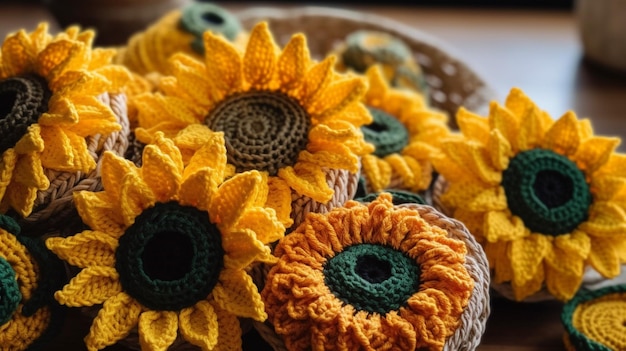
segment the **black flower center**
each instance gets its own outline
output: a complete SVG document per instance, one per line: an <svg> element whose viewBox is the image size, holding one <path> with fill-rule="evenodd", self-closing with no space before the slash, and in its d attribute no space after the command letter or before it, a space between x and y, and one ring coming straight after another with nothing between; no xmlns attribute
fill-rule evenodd
<svg viewBox="0 0 626 351"><path fill-rule="evenodd" d="M11 265L2 257L0 257L0 326L2 326L12 318L13 314L16 310L22 297L19 288L16 277L16 274Z"/></svg>
<svg viewBox="0 0 626 351"><path fill-rule="evenodd" d="M348 247L327 261L324 269L325 283L334 295L344 302L353 306L358 310L383 314L398 309L407 303L408 298L418 290L420 282L420 269L419 264L403 253L390 247L372 244L358 244Z"/></svg>
<svg viewBox="0 0 626 351"><path fill-rule="evenodd" d="M0 154L8 149L14 147L21 137L27 133L27 128L31 125L36 123L41 115L48 110L48 102L52 92L47 88L47 83L43 78L33 75L10 77L0 82Z"/></svg>
<svg viewBox="0 0 626 351"><path fill-rule="evenodd" d="M508 167L503 173L502 185L505 190L508 205L513 214L519 216L524 222L525 226L534 232L551 235L559 235L569 233L588 218L588 210L593 200L583 172L570 160L566 157L549 150L541 149L534 149L522 152L512 158Z"/></svg>
<svg viewBox="0 0 626 351"><path fill-rule="evenodd" d="M392 154L401 152L406 146L409 140L409 133L403 124L394 117L379 109L368 107L368 109L373 118L373 123L362 127L365 140L375 146L374 154L379 157L383 157Z"/></svg>
<svg viewBox="0 0 626 351"><path fill-rule="evenodd" d="M119 241L119 246L116 252L116 268L119 273L122 286L127 293L147 307L154 310L179 310L193 305L208 296L218 281L219 275L222 270L224 253L221 243L221 235L217 227L210 222L208 214L193 207L182 206L175 202L159 203L137 216L134 224L129 227Z"/></svg>
<svg viewBox="0 0 626 351"><path fill-rule="evenodd" d="M310 124L310 119L308 114L296 100L280 92L274 92L255 91L235 95L228 98L216 107L206 118L206 123L212 130L224 132L228 158L229 163L233 164L239 172L250 170L266 171L271 175L276 175L280 168L294 165L297 161L299 153L307 147Z"/></svg>

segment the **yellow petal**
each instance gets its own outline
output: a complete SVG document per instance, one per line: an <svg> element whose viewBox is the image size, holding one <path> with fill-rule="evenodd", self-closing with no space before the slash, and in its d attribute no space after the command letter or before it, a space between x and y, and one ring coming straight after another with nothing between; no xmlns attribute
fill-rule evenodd
<svg viewBox="0 0 626 351"><path fill-rule="evenodd" d="M584 271L583 268L583 260L578 257L570 255L566 252L554 246L546 258L546 264L545 268L546 278L546 285L550 293L560 300L567 300L571 299L580 287Z"/></svg>
<svg viewBox="0 0 626 351"><path fill-rule="evenodd" d="M5 79L11 76L22 74L33 69L32 65L33 61L33 53L28 50L31 45L31 39L24 30L19 30L18 32L7 37L2 44L1 53L2 64L0 66L0 78Z"/></svg>
<svg viewBox="0 0 626 351"><path fill-rule="evenodd" d="M511 282L513 279L512 263L510 258L509 249L512 241L500 241L498 242L487 242L483 245L490 267L494 272L492 279L494 283L499 284L506 282Z"/></svg>
<svg viewBox="0 0 626 351"><path fill-rule="evenodd" d="M591 180L590 188L595 200L599 202L606 201L616 198L623 194L624 190L626 190L626 178L622 177L607 175L595 175Z"/></svg>
<svg viewBox="0 0 626 351"><path fill-rule="evenodd" d="M258 240L265 244L273 243L283 237L285 230L283 225L276 216L275 212L271 209L256 207L250 209L244 213L237 226L241 229L247 228L251 230L255 233Z"/></svg>
<svg viewBox="0 0 626 351"><path fill-rule="evenodd" d="M111 236L118 239L124 232L123 220L119 214L119 208L117 204L111 201L107 193L101 192L79 191L81 192L75 192L73 197L78 212L83 222L88 225L92 229Z"/></svg>
<svg viewBox="0 0 626 351"><path fill-rule="evenodd" d="M328 56L322 61L312 66L306 74L304 83L302 101L307 102L315 100L319 94L325 90L332 80L333 68L335 61L335 56Z"/></svg>
<svg viewBox="0 0 626 351"><path fill-rule="evenodd" d="M252 89L266 89L271 81L274 73L276 62L276 45L269 30L266 22L260 22L252 28L243 61L243 71L246 82L250 84Z"/></svg>
<svg viewBox="0 0 626 351"><path fill-rule="evenodd" d="M207 126L203 124L192 124L185 127L178 132L175 137L171 138L179 149L189 149L194 151L194 152L198 150L205 144L209 141L214 133Z"/></svg>
<svg viewBox="0 0 626 351"><path fill-rule="evenodd" d="M40 155L37 153L29 153L20 156L15 166L13 177L14 181L21 183L26 186L36 188L40 190L46 190L50 185L49 180L45 174L42 167Z"/></svg>
<svg viewBox="0 0 626 351"><path fill-rule="evenodd" d="M240 55L234 46L221 36L216 34L212 34L210 31L206 31L203 36L204 40L205 54L205 59L208 81L215 86L217 92L223 95L237 91L242 86L242 60Z"/></svg>
<svg viewBox="0 0 626 351"><path fill-rule="evenodd" d="M197 60L193 59L189 56L182 54L177 54L171 59L172 65L173 73L176 78L177 86L192 98L194 102L201 105L206 108L213 106L212 96L210 91L211 87L209 83L206 79L206 68L202 63Z"/></svg>
<svg viewBox="0 0 626 351"><path fill-rule="evenodd" d="M522 301L528 297L534 294L539 292L545 285L545 279L546 273L544 268L540 268L542 269L538 269L535 275L523 285L518 285L512 282L511 285L513 289L514 295L515 300Z"/></svg>
<svg viewBox="0 0 626 351"><path fill-rule="evenodd" d="M226 175L227 156L224 138L224 134L221 132L212 132L204 133L209 130L203 128L197 131L198 135L195 139L204 142L200 149L194 153L183 173L183 179L185 179L200 169L209 168L213 171L213 176L217 182L221 183L224 179ZM194 132L190 129L185 129L185 131L189 133Z"/></svg>
<svg viewBox="0 0 626 351"><path fill-rule="evenodd" d="M474 175L478 179L488 184L493 185L500 184L502 177L502 173L497 171L492 165L489 154L486 148L474 142L466 142L449 140L440 145L448 157L458 165L464 167Z"/></svg>
<svg viewBox="0 0 626 351"><path fill-rule="evenodd" d="M75 70L80 67L81 64L87 61L85 55L85 48L84 44L69 40L58 40L48 44L44 50L38 55L38 65L37 69L38 73L49 81L54 82L57 78L62 76L65 71Z"/></svg>
<svg viewBox="0 0 626 351"><path fill-rule="evenodd" d="M532 234L523 238L511 241L509 248L511 264L513 272L513 280L514 284L522 286L531 281L538 271L543 269L543 261L550 250L551 240L546 236L538 234Z"/></svg>
<svg viewBox="0 0 626 351"><path fill-rule="evenodd" d="M217 304L223 309L237 316L251 318L261 322L268 318L264 310L263 302L256 286L253 282L251 277L244 270L225 270L221 272L218 284L213 288L213 295Z"/></svg>
<svg viewBox="0 0 626 351"><path fill-rule="evenodd" d="M105 301L102 308L94 319L89 333L85 339L85 343L89 351L94 351L99 350L111 345L124 338L137 326L141 309L140 304L126 294L122 292Z"/></svg>
<svg viewBox="0 0 626 351"><path fill-rule="evenodd" d="M110 201L117 201L120 197L120 193L124 176L127 174L138 174L138 169L132 162L116 155L110 151L105 151L105 152L102 158L101 175L104 190L109 194Z"/></svg>
<svg viewBox="0 0 626 351"><path fill-rule="evenodd" d="M585 233L575 229L572 233L568 234L559 235L554 238L554 246L568 253L568 255L581 257L579 258L583 259L588 257L591 247L591 242L589 236Z"/></svg>
<svg viewBox="0 0 626 351"><path fill-rule="evenodd" d="M426 189L430 184L432 179L429 165L425 163L421 163L417 160L411 157L404 156L397 154L393 154L385 157L385 161L389 163L393 170L393 173L403 179L400 186L415 192Z"/></svg>
<svg viewBox="0 0 626 351"><path fill-rule="evenodd" d="M24 154L34 152L39 152L43 151L44 147L44 141L40 134L40 128L38 124L33 124L28 127L27 132L15 145L14 150L19 154Z"/></svg>
<svg viewBox="0 0 626 351"><path fill-rule="evenodd" d="M213 305L218 321L218 340L216 348L220 350L242 350L242 333L239 320L236 316L214 304Z"/></svg>
<svg viewBox="0 0 626 351"><path fill-rule="evenodd" d="M213 169L207 168L197 170L196 172L187 177L181 185L178 195L179 196L181 205L192 206L202 210L208 211L213 197L217 190L220 183L215 178Z"/></svg>
<svg viewBox="0 0 626 351"><path fill-rule="evenodd" d="M389 91L389 87L384 78L383 73L379 65L373 65L367 69L366 74L368 82L368 88L364 98L367 104L367 105L375 107L382 107L384 100L386 109L388 100L387 95Z"/></svg>
<svg viewBox="0 0 626 351"><path fill-rule="evenodd" d="M326 180L326 176L323 170L319 168L319 166L308 163L299 163L294 167L284 167L279 170L278 175L283 180L294 190L301 195L307 196L320 203L326 203L331 200L334 193L334 190L329 187Z"/></svg>
<svg viewBox="0 0 626 351"><path fill-rule="evenodd" d="M132 81L132 77L130 72L125 67L118 65L108 65L94 69L93 70L94 73L103 76L106 80L108 84L106 84L106 91L114 93L120 92L122 88L126 87L127 84Z"/></svg>
<svg viewBox="0 0 626 351"><path fill-rule="evenodd" d="M278 75L281 82L281 88L289 90L300 84L303 79L309 64L309 58L310 56L306 42L306 38L303 34L299 33L293 36L284 48L277 61Z"/></svg>
<svg viewBox="0 0 626 351"><path fill-rule="evenodd" d="M519 117L515 115L509 110L495 102L490 103L490 110L488 119L489 121L490 129L497 129L509 142L513 151L516 152L518 149L517 140L519 133L519 126L520 124Z"/></svg>
<svg viewBox="0 0 626 351"><path fill-rule="evenodd" d="M70 280L69 284L65 285L62 290L56 292L54 296L57 301L62 304L71 307L78 307L91 306L104 303L118 294L122 291L118 273L114 267L95 266L89 267L82 270L74 277Z"/></svg>
<svg viewBox="0 0 626 351"><path fill-rule="evenodd" d="M292 226L293 221L290 217L292 208L291 203L292 202L291 195L291 190L288 184L278 177L268 177L267 184L268 182L268 198L266 201L265 206L272 208L276 212L276 216L286 229Z"/></svg>
<svg viewBox="0 0 626 351"><path fill-rule="evenodd" d="M125 226L127 227L133 224L136 217L146 209L153 206L156 201L155 195L146 183L142 180L140 176L134 173L129 173L124 179L121 189L119 206L120 204L120 212Z"/></svg>
<svg viewBox="0 0 626 351"><path fill-rule="evenodd" d="M8 149L2 153L2 157L0 160L0 198L1 200L4 196L7 188L11 181L14 169L17 161L17 157L16 153L14 149Z"/></svg>
<svg viewBox="0 0 626 351"><path fill-rule="evenodd" d="M372 189L373 192L379 192L386 188L391 183L392 170L391 166L385 161L373 155L367 155L362 158L362 173L365 177L367 183L367 187Z"/></svg>
<svg viewBox="0 0 626 351"><path fill-rule="evenodd" d="M141 173L143 179L149 187L153 191L157 201L162 202L166 202L174 198L178 191L180 186L182 175L182 160L179 164L168 155L164 153L155 145L148 145L143 149Z"/></svg>
<svg viewBox="0 0 626 351"><path fill-rule="evenodd" d="M218 318L211 304L207 301L201 300L191 307L185 308L179 313L179 326L182 336L190 343L199 347L203 350L213 350L217 344L219 335Z"/></svg>
<svg viewBox="0 0 626 351"><path fill-rule="evenodd" d="M518 139L519 149L521 151L529 150L540 146L547 129L554 123L550 117L535 107L532 107L522 115L522 122L520 126L520 134Z"/></svg>
<svg viewBox="0 0 626 351"><path fill-rule="evenodd" d="M626 232L626 213L622 207L613 202L594 202L589 210L589 216L588 220L580 224L579 228L581 231L586 232L593 236L607 237L622 234Z"/></svg>
<svg viewBox="0 0 626 351"><path fill-rule="evenodd" d="M472 211L482 212L495 211L503 211L508 208L507 198L503 187L492 187L482 191L473 197L470 198L468 202L460 206Z"/></svg>
<svg viewBox="0 0 626 351"><path fill-rule="evenodd" d="M242 216L250 207L261 205L266 201L258 204L259 198L263 194L258 194L259 189L259 185L262 180L261 175L255 171L244 172L237 174L223 183L218 189L210 204L209 211L213 223L217 224L220 229L224 228L227 230L236 226Z"/></svg>
<svg viewBox="0 0 626 351"><path fill-rule="evenodd" d="M37 188L29 187L19 182L12 182L10 187L8 187L5 193L5 199L2 200L7 200L12 208L18 212L20 216L25 217L29 216L32 212L35 200L37 196Z"/></svg>
<svg viewBox="0 0 626 351"><path fill-rule="evenodd" d="M550 129L546 133L542 144L544 148L556 151L558 153L565 155L574 155L579 147L581 140L581 136L580 127L576 116L574 112L568 111L552 125Z"/></svg>
<svg viewBox="0 0 626 351"><path fill-rule="evenodd" d="M490 134L488 119L473 113L462 107L460 107L456 115L456 120L460 130L465 137L484 143L485 141L489 140Z"/></svg>
<svg viewBox="0 0 626 351"><path fill-rule="evenodd" d="M591 137L591 138L584 140L580 145L577 151L573 157L578 167L587 174L590 174L594 172L604 165L609 159L612 153L620 143L620 138L596 137Z"/></svg>
<svg viewBox="0 0 626 351"><path fill-rule="evenodd" d="M491 161L495 169L499 171L504 171L508 167L510 158L514 155L513 154L510 143L504 137L497 129L491 130L488 140L487 147Z"/></svg>
<svg viewBox="0 0 626 351"><path fill-rule="evenodd" d="M595 270L597 270L604 278L613 278L620 274L621 264L615 242L620 240L618 240L611 238L593 238L591 241L591 248L589 256L589 262ZM624 241L623 237L621 241Z"/></svg>
<svg viewBox="0 0 626 351"><path fill-rule="evenodd" d="M330 151L317 151L312 153L303 149L298 156L298 162L308 163L322 167L326 167L334 169L345 169L352 173L357 173L359 169L359 159L357 155L350 153L337 153Z"/></svg>
<svg viewBox="0 0 626 351"><path fill-rule="evenodd" d="M71 141L64 131L58 127L48 126L50 127L41 128L40 134L44 142L45 147L41 155L42 163L45 168L60 170L71 170L74 166L74 154Z"/></svg>
<svg viewBox="0 0 626 351"><path fill-rule="evenodd" d="M275 260L271 253L270 248L257 239L256 233L249 229L241 229L223 233L222 244L225 252L224 263L226 269L245 269L252 263L256 261L261 261L271 263Z"/></svg>
<svg viewBox="0 0 626 351"><path fill-rule="evenodd" d="M512 112L515 116L523 116L530 109L536 106L525 93L520 89L515 87L510 90L505 101L505 107Z"/></svg>
<svg viewBox="0 0 626 351"><path fill-rule="evenodd" d="M328 85L324 91L315 99L310 102L307 107L307 111L315 118L322 119L339 113L349 105L362 99L367 87L365 82L361 77L350 78L334 82Z"/></svg>
<svg viewBox="0 0 626 351"><path fill-rule="evenodd" d="M176 340L178 329L178 317L176 312L172 311L147 311L142 313L139 318L138 327L139 340L142 350L149 351L167 351L170 345Z"/></svg>
<svg viewBox="0 0 626 351"><path fill-rule="evenodd" d="M115 263L115 251L118 245L118 241L105 233L87 230L80 233L66 238L54 237L48 238L45 245L60 258L73 266L84 268L91 266L104 266L113 267Z"/></svg>
<svg viewBox="0 0 626 351"><path fill-rule="evenodd" d="M73 156L73 166L65 171L78 170L84 173L88 173L95 169L96 163L94 157L89 153L85 139L68 130L66 134L70 143Z"/></svg>
<svg viewBox="0 0 626 351"><path fill-rule="evenodd" d="M626 177L626 154L616 153L612 153L609 157L608 161L604 165L598 172L604 174L622 177Z"/></svg>
<svg viewBox="0 0 626 351"><path fill-rule="evenodd" d="M517 240L523 238L528 234L528 230L524 226L523 222L519 217L511 215L501 211L492 211L486 214L485 221L484 232L487 240L491 242L500 241Z"/></svg>

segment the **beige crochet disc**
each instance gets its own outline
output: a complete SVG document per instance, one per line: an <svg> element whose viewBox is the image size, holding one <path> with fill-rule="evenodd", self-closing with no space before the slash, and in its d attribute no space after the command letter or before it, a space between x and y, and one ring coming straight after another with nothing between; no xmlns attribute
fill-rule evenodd
<svg viewBox="0 0 626 351"><path fill-rule="evenodd" d="M485 330L486 322L490 313L489 281L489 269L486 257L482 248L461 222L446 216L431 206L416 204L402 204L397 207L406 207L416 210L424 220L430 224L444 229L450 237L461 240L465 243L467 250L465 266L468 272L474 281L474 287L468 304L461 316L460 324L454 334L445 341L444 351L471 351L476 349L480 342ZM284 341L274 330L270 323L253 322L254 327L262 338L277 351L287 351ZM269 269L265 269L261 274L265 276ZM256 279L263 279L257 275Z"/></svg>
<svg viewBox="0 0 626 351"><path fill-rule="evenodd" d="M244 27L249 30L260 21L265 20L279 45L284 46L293 34L301 32L306 35L309 49L313 58L320 59L330 52L351 33L358 30L369 30L382 31L393 35L405 42L410 49L423 70L431 93L432 107L448 113L453 128L455 127L454 116L460 105L476 113L487 113L489 101L496 97L494 91L471 69L459 59L450 55L451 49L445 49L447 45L440 40L414 28L381 16L340 9L310 6L285 9L279 9L268 7L252 7L235 13L240 19Z"/></svg>
<svg viewBox="0 0 626 351"><path fill-rule="evenodd" d="M32 213L28 217L17 220L27 235L43 235L50 231L58 229L63 233L72 234L68 230L68 221L78 217L74 210L73 193L81 190L96 191L102 190L102 185L100 177L100 164L105 151L109 151L123 157L128 145L129 126L127 112L127 100L126 95L104 93L97 98L110 107L116 117L121 129L108 135L96 135L86 138L88 151L95 160L97 165L93 171L87 174L80 172L64 172L47 169L43 169L50 182L49 188L44 191L38 191Z"/></svg>

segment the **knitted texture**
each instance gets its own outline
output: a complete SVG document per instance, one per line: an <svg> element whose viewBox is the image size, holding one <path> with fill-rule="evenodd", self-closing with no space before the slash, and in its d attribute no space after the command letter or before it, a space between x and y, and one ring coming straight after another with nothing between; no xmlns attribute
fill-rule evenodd
<svg viewBox="0 0 626 351"><path fill-rule="evenodd" d="M582 290L564 306L561 319L566 330L565 343L571 350L586 351L598 351L621 350L626 349L626 285L615 285L592 291Z"/></svg>
<svg viewBox="0 0 626 351"><path fill-rule="evenodd" d="M109 64L114 51L103 49L92 49L94 33L90 31L81 31L76 27L71 27L54 36L47 33L47 24L41 23L31 34L21 30L6 37L0 51L0 134L2 156L0 162L0 211L14 210L21 216L25 217L31 213L38 191L46 190L51 185L45 174L46 169L71 172L89 172L96 167L95 161L88 151L85 138L97 134L107 134L121 129L110 107L97 100L97 96L106 92L118 92L129 78L128 71L122 67Z"/></svg>
<svg viewBox="0 0 626 351"><path fill-rule="evenodd" d="M614 138L594 136L589 119L579 120L571 110L555 121L538 107L519 89L512 89L503 106L494 101L491 105L487 119L461 108L456 116L461 131L441 143L442 154L433 160L436 169L447 183L443 192L435 195L436 201L466 225L484 247L492 269L494 284L511 284L515 300L525 300L545 288L556 299L569 300L580 287L585 267L590 266L609 279L619 274L621 262L626 261L626 231L625 198L626 156L613 152L621 140Z"/></svg>
<svg viewBox="0 0 626 351"><path fill-rule="evenodd" d="M304 223L280 241L274 251L279 261L270 270L261 293L268 313L268 320L282 337L288 350L336 350L379 349L383 346L400 350L443 350L445 341L459 326L460 316L468 303L474 284L464 265L467 251L464 242L457 239L449 238L444 229L428 224L415 209L393 207L390 194L381 194L377 200L365 205L350 200L344 207L334 209L327 214L309 214Z"/></svg>
<svg viewBox="0 0 626 351"><path fill-rule="evenodd" d="M287 226L291 225L291 191L324 204L333 198L333 190L327 184L324 168L340 169L355 173L359 171L359 157L372 151L372 146L364 141L360 126L371 122L371 116L360 101L366 89L364 78L339 75L333 70L334 56L319 62L310 60L305 37L301 34L295 34L282 50L278 48L265 22L260 22L252 30L244 53L220 36L208 32L204 34L205 51L204 62L199 62L187 55L180 54L171 59L173 76L162 79L159 93L139 95L132 100L138 111L138 127L135 131L136 138L143 143L150 142L155 132L160 131L172 138L183 154L185 160L203 141L209 131L207 125L225 133L230 165L234 163L239 170L252 169L269 173L268 183L271 195L268 205L276 209L279 217Z"/></svg>
<svg viewBox="0 0 626 351"><path fill-rule="evenodd" d="M0 214L0 344L3 350L18 351L29 349L34 349L36 345L40 345L58 332L62 324L63 312L53 298L53 292L62 285L65 273L64 267L58 259L48 251L40 240L19 236L19 225L9 217Z"/></svg>
<svg viewBox="0 0 626 351"><path fill-rule="evenodd" d="M350 69L361 73L366 72L371 66L378 65L382 67L385 78L393 87L406 88L422 94L428 101L429 89L421 68L414 58L410 48L401 40L390 33L372 30L359 30L349 34L342 43L335 48L333 52L340 58L337 64L338 69L342 71Z"/></svg>
<svg viewBox="0 0 626 351"><path fill-rule="evenodd" d="M372 66L367 72L369 87L364 99L365 105L369 108L374 119L372 123L362 127L365 140L375 145L375 151L362 157L362 175L364 179L367 192L379 192L389 188L402 189L414 192L425 190L430 186L432 179L432 171L431 158L437 154L436 147L441 139L445 137L450 133L447 123L447 116L426 106L423 95L407 90L392 89L385 81L379 66Z"/></svg>
<svg viewBox="0 0 626 351"><path fill-rule="evenodd" d="M181 154L172 141L157 132L154 142L144 148L141 167L111 153L106 153L102 165L103 192L76 192L75 201L79 215L90 229L66 238L55 237L46 240L46 244L57 256L82 270L64 287L54 295L61 304L73 307L102 305L85 340L87 350L97 350L116 343L136 328L142 349L166 349L179 337L204 349L239 349L241 330L236 317L265 321L266 315L258 290L246 270L252 262L274 263L269 244L283 237L285 229L272 209L265 207L269 189L266 176L256 171L243 172L231 177L227 165L223 133L212 133L184 167Z"/></svg>

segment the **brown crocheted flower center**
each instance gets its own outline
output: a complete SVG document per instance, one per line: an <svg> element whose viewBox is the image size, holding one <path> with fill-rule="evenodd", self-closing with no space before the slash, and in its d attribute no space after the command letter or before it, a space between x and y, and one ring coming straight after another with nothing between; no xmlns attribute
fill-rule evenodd
<svg viewBox="0 0 626 351"><path fill-rule="evenodd" d="M0 82L0 152L3 152L12 147L25 135L29 126L33 124L37 123L39 117L48 110L48 103L51 93L47 86L47 82L42 77L31 75L26 76L18 76L8 78Z"/></svg>
<svg viewBox="0 0 626 351"><path fill-rule="evenodd" d="M228 158L229 163L234 165L238 172L253 170L267 171L271 175L276 175L279 169L288 166L292 166L296 163L299 153L306 148L308 141L308 135L310 128L310 117L304 108L294 99L280 92L253 91L234 95L228 98L215 108L207 117L205 122L212 130L224 132Z"/></svg>

